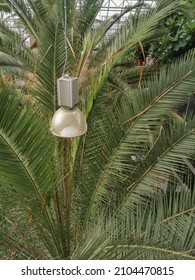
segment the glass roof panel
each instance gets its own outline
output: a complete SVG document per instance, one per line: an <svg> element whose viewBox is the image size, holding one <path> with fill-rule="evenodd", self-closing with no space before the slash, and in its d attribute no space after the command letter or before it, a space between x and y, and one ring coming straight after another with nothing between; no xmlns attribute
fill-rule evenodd
<svg viewBox="0 0 195 280"><path fill-rule="evenodd" d="M97 17L98 19L103 20L104 20L114 15L114 14L118 14L124 11L125 8L129 6L133 6L140 1L134 0L104 0L102 7ZM154 4L152 3L156 1L151 1L147 0L146 1L142 1L150 5L152 5Z"/></svg>

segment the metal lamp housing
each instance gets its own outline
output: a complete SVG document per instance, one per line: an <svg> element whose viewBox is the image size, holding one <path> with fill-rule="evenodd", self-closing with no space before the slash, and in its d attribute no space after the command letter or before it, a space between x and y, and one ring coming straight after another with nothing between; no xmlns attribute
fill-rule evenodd
<svg viewBox="0 0 195 280"><path fill-rule="evenodd" d="M57 87L58 101L58 105L61 106L66 107L71 109L77 104L79 100L78 91L78 78L75 77L65 76L58 79L57 80Z"/></svg>
<svg viewBox="0 0 195 280"><path fill-rule="evenodd" d="M71 138L80 136L86 133L87 129L87 125L86 120L84 116L80 110L76 106L79 100L78 91L78 78L68 76L64 76L57 80L57 88L58 104L60 107L55 113L52 119L51 126L51 132L56 136L64 138Z"/></svg>

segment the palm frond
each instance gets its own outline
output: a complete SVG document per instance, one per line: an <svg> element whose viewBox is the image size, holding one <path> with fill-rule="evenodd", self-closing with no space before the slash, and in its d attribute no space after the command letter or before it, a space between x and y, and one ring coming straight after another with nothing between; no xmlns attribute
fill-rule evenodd
<svg viewBox="0 0 195 280"><path fill-rule="evenodd" d="M92 222L92 227L78 244L72 256L73 259L141 259L179 259L187 259L191 260L195 258L195 253L194 249L195 241L194 227L195 228L193 215L195 210L194 205L195 193L193 184L191 192L181 191L180 193L172 192L159 199L149 207L143 207L141 204L137 205L136 212L129 212L125 219L118 220L113 217L105 222L105 218L100 215L98 220Z"/></svg>
<svg viewBox="0 0 195 280"><path fill-rule="evenodd" d="M169 130L169 119L172 115L173 110L177 108L186 100L187 94L191 95L194 87L195 76L193 71L194 67L194 60L191 55L186 59L166 69L162 69L158 76L157 76L147 83L148 88L136 91L129 90L129 98L125 92L125 98L118 101L117 106L111 109L108 102L102 109L100 113L101 117L95 119L95 116L99 116L95 110L89 119L89 132L85 140L81 170L78 180L80 183L76 190L80 195L78 204L84 206L81 210L83 219L85 215L88 217L98 209L98 204L101 208L105 205L113 204L113 208L123 196L128 196L130 201L126 204L133 208L138 200L143 199L141 193L149 192L149 195L153 193L155 187L158 189L163 180L163 177L158 179L158 174L163 174L166 179L167 173L160 169L155 171L148 181L147 172L150 165L153 169L153 164L159 160L170 147L174 148L179 139L186 136L183 152L187 158L191 156L192 151L186 150L188 143L192 140L191 145L193 149L194 133L193 128L185 132L185 124L179 122L178 127L173 128L174 132ZM169 175L173 170L172 162L182 162L182 154L177 160L177 150L175 150L169 168L170 168ZM124 119L125 114L133 116L131 121L124 125ZM130 188L129 197L127 188L134 184L136 189L132 188L136 195L132 195ZM160 166L166 166L166 160L163 159L163 164L159 161ZM168 138L170 142L166 142L167 133L170 134ZM100 100L96 105L97 111ZM138 183L138 178L140 178L140 186ZM148 161L149 166L145 165ZM177 149L181 149L180 145Z"/></svg>
<svg viewBox="0 0 195 280"><path fill-rule="evenodd" d="M0 37L1 35L0 41L1 61L3 62L5 59L5 55L8 61L9 62L10 61L17 60L15 67L18 63L18 67L21 68L21 66L27 70L25 71L32 71L34 62L33 54L31 50L29 48L25 47L22 37L20 35L13 31L7 26L5 24L3 21L0 21ZM9 65L9 63L8 64L7 62L7 68Z"/></svg>
<svg viewBox="0 0 195 280"><path fill-rule="evenodd" d="M51 196L54 191L53 186L55 186L54 180L60 181L58 177L55 173L55 165L52 165L53 152L53 143L52 139L48 134L49 132L45 121L38 111L35 119L35 111L24 105L21 98L14 91L12 87L8 86L1 82L1 91L0 96L1 102L0 124L1 128L0 133L0 150L1 156L0 163L0 184L7 187L5 188L7 195L14 195L16 203L22 198L21 207L24 213L28 213L25 223L31 218L33 224L35 223L49 251L55 250L61 251L60 241L57 240L56 231L57 225L54 225L53 216L50 208ZM16 212L13 209L13 214Z"/></svg>
<svg viewBox="0 0 195 280"><path fill-rule="evenodd" d="M103 2L102 0L94 0L96 1L90 0L84 0L83 2L82 0L82 5L80 6L78 11L76 20L74 24L75 28L82 38L86 32L90 28L91 28L94 23L96 17L102 6Z"/></svg>
<svg viewBox="0 0 195 280"><path fill-rule="evenodd" d="M9 5L11 9L13 9L15 13L19 16L20 19L26 27L30 33L31 34L35 37L34 38L38 39L37 33L36 30L36 21L34 15L32 14L32 10L30 10L28 5L26 5L25 1L21 0L6 0L7 4Z"/></svg>
<svg viewBox="0 0 195 280"><path fill-rule="evenodd" d="M39 102L45 106L45 103L50 112L55 111L57 103L56 100L57 96L56 89L56 84L57 80L62 74L63 67L64 63L64 58L65 52L64 41L63 28L55 16L51 16L53 17L47 21L46 25L42 27L43 34L41 43L39 46L39 50L37 56L37 64L35 70L35 75L38 81L35 90L36 97L37 97Z"/></svg>
<svg viewBox="0 0 195 280"><path fill-rule="evenodd" d="M109 48L107 48L106 52L106 56L102 62L101 67L96 71L96 75L94 75L91 84L91 91L89 95L86 95L87 102L86 109L86 114L88 115L92 108L93 103L93 99L95 99L97 95L101 90L111 71L118 61L120 61L126 53L134 48L139 42L139 41L144 40L152 35L155 30L155 26L158 24L159 20L165 17L169 14L172 9L177 9L180 5L180 1L171 1L173 2L168 1L169 3L165 8L161 9L157 8L148 12L147 14L140 18L138 22L134 23L134 25L130 24L127 21L125 26L124 24L121 29L116 36L113 37L112 43Z"/></svg>

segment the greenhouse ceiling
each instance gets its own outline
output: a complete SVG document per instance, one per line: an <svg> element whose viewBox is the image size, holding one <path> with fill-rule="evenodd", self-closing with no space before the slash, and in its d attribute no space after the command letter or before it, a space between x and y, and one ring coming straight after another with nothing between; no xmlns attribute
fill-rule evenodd
<svg viewBox="0 0 195 280"><path fill-rule="evenodd" d="M145 10L151 7L154 7L156 0L151 1L149 0L104 0L101 8L96 18L97 20L97 25L100 21L104 21L108 19L114 15L123 13L125 14L123 16L113 26L106 35L104 39L108 38L111 36L120 28L121 22L125 20L129 15L134 13L134 10L130 10L132 11L124 13L126 9L129 7L132 7L139 3L144 4L141 9ZM18 30L20 34L24 33L23 34L26 44L28 44L29 40L29 35L22 29L17 26L17 16L12 13L8 13L1 11L0 16L0 17L4 19L4 21L10 28L11 29L15 31ZM78 0L77 3L77 7L79 10L82 6L84 1L82 0ZM0 2L1 6L6 5L6 4Z"/></svg>
<svg viewBox="0 0 195 280"><path fill-rule="evenodd" d="M145 10L151 7L155 7L156 0L155 1L145 0L119 0L104 0L101 8L100 11L97 16L97 23L100 21L104 21L108 19L114 15L124 13L125 9L131 6L132 7L139 3L144 4L141 10ZM121 23L121 21L123 21L130 15L130 11L126 13L117 21L109 31L104 39L108 38L114 34L120 27ZM78 0L77 4L78 6L78 10L82 5L83 1L82 0ZM132 9L131 13L135 12Z"/></svg>
<svg viewBox="0 0 195 280"><path fill-rule="evenodd" d="M103 3L102 7L100 11L97 16L97 19L100 20L105 20L109 18L115 14L118 14L124 11L126 7L133 6L138 3L138 2L147 4L148 6L153 7L156 1L144 0L138 0L140 1L134 0L104 0ZM82 0L78 0L78 7L82 6Z"/></svg>

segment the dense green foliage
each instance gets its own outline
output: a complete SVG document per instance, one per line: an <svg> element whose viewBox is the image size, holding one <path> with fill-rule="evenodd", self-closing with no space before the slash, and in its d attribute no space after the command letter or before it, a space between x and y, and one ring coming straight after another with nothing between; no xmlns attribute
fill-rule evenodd
<svg viewBox="0 0 195 280"><path fill-rule="evenodd" d="M0 63L2 74L0 85L0 259L195 259L195 184L194 178L195 132L194 121L187 109L184 118L176 113L193 94L195 81L195 52L191 51L184 57L172 64L164 66L141 80L138 69L127 69L122 67L114 67L121 63L128 53L134 52L139 42L152 40L158 26L159 21L181 8L180 1L163 0L153 9L138 17L129 17L118 32L104 44L100 43L107 31L120 17L114 17L94 28L95 18L102 4L101 0L84 0L81 9L76 9L76 1L28 0L5 0L7 4L18 17L20 26L24 26L31 36L31 48L25 46L23 36L10 29L2 19L0 23ZM68 13L67 35L68 55L66 71L78 77L80 85L80 107L87 118L88 130L86 134L78 139L60 139L51 135L50 128L51 118L57 107L56 96L56 80L62 75L66 53L64 33L64 2ZM139 9L139 2L134 9Z"/></svg>
<svg viewBox="0 0 195 280"><path fill-rule="evenodd" d="M171 62L175 58L185 54L186 52L195 47L195 1L190 1L188 0L183 3L191 9L191 13L187 13L181 10L168 17L164 19L160 22L159 30L163 30L163 35L152 43L150 46L150 50L155 57L158 63L164 63Z"/></svg>

